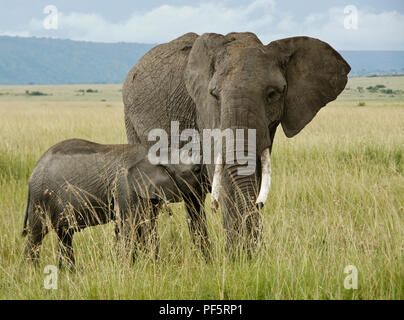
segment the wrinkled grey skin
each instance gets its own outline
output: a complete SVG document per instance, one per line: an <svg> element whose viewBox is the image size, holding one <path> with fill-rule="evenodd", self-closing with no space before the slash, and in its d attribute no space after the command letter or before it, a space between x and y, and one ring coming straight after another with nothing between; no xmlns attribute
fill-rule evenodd
<svg viewBox="0 0 404 320"><path fill-rule="evenodd" d="M135 243L152 241L158 251L158 242L156 226L158 207L162 201L177 202L189 197L199 185L200 165L153 165L149 162L146 149L142 146L128 145L103 145L80 139L71 139L59 143L49 149L41 158L35 167L29 180L29 193L23 234L28 236L25 252L28 258L37 261L42 240L48 231L48 223L56 230L59 239L60 265L74 265L72 238L74 233L86 227L107 223L113 220L117 222L117 235L121 233L127 247L132 239ZM134 235L135 239L130 238Z"/></svg>
<svg viewBox="0 0 404 320"><path fill-rule="evenodd" d="M340 55L326 43L309 37L296 37L278 40L265 45L252 33L232 33L225 35L207 33L200 36L193 33L188 33L168 43L157 46L143 56L128 74L123 87L123 98L125 109L125 120L128 142L148 146L147 136L150 129L161 128L170 133L170 121L176 120L180 122L180 129L195 128L201 132L206 128L256 129L257 138L256 153L256 172L248 177L236 174L241 164L225 165L219 199L226 233L227 242L230 247L240 243L255 243L261 228L261 216L255 205L261 176L260 155L265 148L272 149L276 129L280 123L286 135L289 139L300 132L326 103L335 99L345 86L350 67ZM199 214L190 218L196 232L207 238L204 208L199 208ZM206 165L208 177L211 183L215 165ZM203 191L199 196L203 201L206 195Z"/></svg>

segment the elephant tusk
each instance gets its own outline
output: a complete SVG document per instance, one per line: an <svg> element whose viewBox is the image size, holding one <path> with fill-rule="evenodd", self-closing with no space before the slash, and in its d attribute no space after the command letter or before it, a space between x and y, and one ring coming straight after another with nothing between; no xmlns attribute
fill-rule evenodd
<svg viewBox="0 0 404 320"><path fill-rule="evenodd" d="M271 182L271 166L270 153L269 148L266 148L262 153L261 157L262 173L262 177L260 191L256 201L256 204L265 204L266 201L270 190Z"/></svg>
<svg viewBox="0 0 404 320"><path fill-rule="evenodd" d="M223 170L223 167L221 155L218 155L215 166L215 168L212 185L211 200L211 206L212 210L216 212L218 210L219 204L219 195L220 191L222 174Z"/></svg>

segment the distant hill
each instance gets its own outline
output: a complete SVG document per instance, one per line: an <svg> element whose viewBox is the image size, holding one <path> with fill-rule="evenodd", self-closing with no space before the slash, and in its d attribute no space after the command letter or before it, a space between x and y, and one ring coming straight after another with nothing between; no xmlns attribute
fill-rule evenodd
<svg viewBox="0 0 404 320"><path fill-rule="evenodd" d="M64 84L87 83L119 83L123 82L128 72L141 56L156 45L150 44L126 43L101 43L42 38L27 38L0 36L0 85L27 84Z"/></svg>
<svg viewBox="0 0 404 320"><path fill-rule="evenodd" d="M350 76L361 76L384 75L398 75L396 74L404 75L404 51L340 51L341 54L351 66Z"/></svg>
<svg viewBox="0 0 404 320"><path fill-rule="evenodd" d="M128 72L138 59L154 46L154 44L124 43L102 43L42 38L27 38L0 36L0 85L52 84L99 83L119 83L123 82ZM348 61L352 68L350 76L360 76L398 74L404 74L404 51L341 51L342 56Z"/></svg>

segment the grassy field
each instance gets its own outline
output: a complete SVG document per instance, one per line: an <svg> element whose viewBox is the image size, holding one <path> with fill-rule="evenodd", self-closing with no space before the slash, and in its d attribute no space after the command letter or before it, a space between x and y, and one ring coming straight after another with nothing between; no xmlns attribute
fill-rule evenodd
<svg viewBox="0 0 404 320"><path fill-rule="evenodd" d="M380 78L352 78L340 98L323 109L301 134L288 140L280 129L277 134L273 152L273 187L263 213L265 247L252 259L229 260L224 253L224 238L221 215L207 210L210 236L214 246L213 260L207 264L192 246L186 223L186 214L181 204L173 204L174 216L162 214L159 221L159 232L161 240L161 258L157 263L141 257L134 266L122 262L114 255L113 224L87 229L75 235L74 244L78 268L76 274L60 270L57 290L44 289L44 266L57 264L57 243L55 234L51 233L45 238L39 268L28 265L22 256L25 240L21 236L27 193L27 183L30 173L41 154L53 144L63 139L75 137L89 139L103 143L126 143L120 85L28 86L0 86L0 299L7 299L404 299L404 77ZM344 267L354 264L358 271L358 290L344 289ZM385 86L375 89L366 89L377 85Z"/></svg>

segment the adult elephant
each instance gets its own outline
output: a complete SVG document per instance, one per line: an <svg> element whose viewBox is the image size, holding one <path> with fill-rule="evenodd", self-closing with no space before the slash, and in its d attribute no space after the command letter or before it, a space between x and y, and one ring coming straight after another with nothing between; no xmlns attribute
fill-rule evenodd
<svg viewBox="0 0 404 320"><path fill-rule="evenodd" d="M158 45L143 56L128 74L123 87L123 98L125 109L125 120L128 142L149 145L148 134L153 128L160 128L171 134L171 121L179 121L180 131L187 128L204 129L256 129L256 146L253 156L256 160L255 171L249 175L240 175L238 169L243 165L237 161L233 164L226 164L226 159L241 150L223 150L222 156L224 164L217 163L205 166L212 186L212 204L215 208L219 199L227 242L231 247L238 243L250 243L246 239L256 241L261 229L261 217L258 208L265 203L269 191L270 179L270 155L277 126L281 124L287 137L293 137L303 129L323 106L336 98L345 87L350 67L337 51L326 43L310 37L295 37L274 41L264 46L254 33L230 33L226 35L207 33L200 36L194 33L188 33L168 43ZM204 248L209 244L204 210L197 199L192 199L185 204L190 215L189 226L195 242ZM205 193L202 188L198 193L198 199L205 200Z"/></svg>

